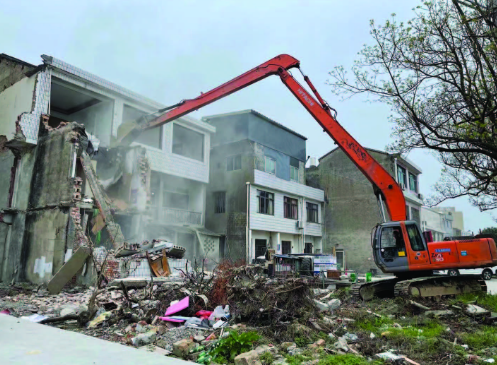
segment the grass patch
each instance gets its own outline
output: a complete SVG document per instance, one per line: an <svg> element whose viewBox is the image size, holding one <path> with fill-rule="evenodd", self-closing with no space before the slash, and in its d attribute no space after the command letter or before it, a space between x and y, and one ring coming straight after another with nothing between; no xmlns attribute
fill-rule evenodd
<svg viewBox="0 0 497 365"><path fill-rule="evenodd" d="M440 324L434 321L430 321L420 326L401 328L392 328L387 330L392 333L392 336L395 336L409 338L417 338L420 336L427 338L435 338L440 336L444 332L444 327Z"/></svg>
<svg viewBox="0 0 497 365"><path fill-rule="evenodd" d="M368 332L372 332L378 334L386 330L386 327L390 326L395 322L387 317L369 317L371 316L358 320L354 323L354 327L355 327Z"/></svg>
<svg viewBox="0 0 497 365"><path fill-rule="evenodd" d="M346 354L344 355L327 355L320 359L318 365L375 365L384 364L383 360L377 360L370 362L363 358L350 354Z"/></svg>
<svg viewBox="0 0 497 365"><path fill-rule="evenodd" d="M479 292L477 293L467 293L459 295L453 300L451 302L456 305L459 303L467 304L473 302L477 302L477 304L493 312L497 312L497 295L488 294L488 293Z"/></svg>
<svg viewBox="0 0 497 365"><path fill-rule="evenodd" d="M489 326L482 326L478 331L471 333L464 333L462 336L463 341L473 349L479 350L490 347L494 347L497 342L497 328Z"/></svg>
<svg viewBox="0 0 497 365"><path fill-rule="evenodd" d="M313 354L313 352L309 349L307 349L300 354L292 356L293 355L287 355L285 356L286 360L289 365L299 365L303 363L304 362L309 361L314 359Z"/></svg>
<svg viewBox="0 0 497 365"><path fill-rule="evenodd" d="M275 359L274 355L270 352L266 352L262 354L261 354L259 358L263 365L271 365L275 360Z"/></svg>

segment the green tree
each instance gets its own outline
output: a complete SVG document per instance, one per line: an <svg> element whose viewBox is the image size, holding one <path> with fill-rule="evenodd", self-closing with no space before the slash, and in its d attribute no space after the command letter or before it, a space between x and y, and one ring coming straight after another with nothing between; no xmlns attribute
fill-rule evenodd
<svg viewBox="0 0 497 365"><path fill-rule="evenodd" d="M444 166L441 179L435 187L436 193L428 202L434 205L444 200L461 196L469 196L471 201L482 210L497 208L497 0L436 0L424 2L414 10L415 17L406 23L397 21L394 14L383 26L378 26L371 20L372 45L365 45L352 69L350 80L344 67L336 67L331 73L330 84L334 92L348 97L363 93L370 95L374 100L389 103L393 112L391 119L394 123L395 142L388 146L389 151L402 153L417 148L426 148L434 151Z"/></svg>
<svg viewBox="0 0 497 365"><path fill-rule="evenodd" d="M487 235L491 235L496 243L497 241L497 227L489 227L482 230L481 233Z"/></svg>

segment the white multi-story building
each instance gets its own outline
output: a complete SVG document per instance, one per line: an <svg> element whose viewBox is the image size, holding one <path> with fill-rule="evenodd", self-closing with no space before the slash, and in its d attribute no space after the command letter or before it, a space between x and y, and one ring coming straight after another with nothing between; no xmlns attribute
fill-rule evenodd
<svg viewBox="0 0 497 365"><path fill-rule="evenodd" d="M263 254L267 248L273 249L278 253L323 253L322 234L324 191L305 186L306 138L254 110L243 111L206 117L202 119L216 127L217 132L212 138L210 183L208 189L207 199L206 228L222 235L222 256L251 260Z"/></svg>
<svg viewBox="0 0 497 365"><path fill-rule="evenodd" d="M430 208L423 206L421 211L422 225L422 231L431 231L435 241L442 241L445 237L460 236L467 236L472 234L464 230L464 222L463 213L458 211L453 207L436 207Z"/></svg>

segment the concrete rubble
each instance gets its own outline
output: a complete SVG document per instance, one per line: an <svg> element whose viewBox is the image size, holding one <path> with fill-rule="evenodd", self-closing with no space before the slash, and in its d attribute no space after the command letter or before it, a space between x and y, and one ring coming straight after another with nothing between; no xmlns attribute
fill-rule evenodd
<svg viewBox="0 0 497 365"><path fill-rule="evenodd" d="M469 303L457 298L445 298L434 302L424 299L394 298L380 299L369 302L359 302L343 290L321 289L318 279L296 277L280 279L267 277L260 265L225 265L210 273L199 270L177 277L120 279L89 287L66 285L58 295L51 294L45 286L38 287L26 284L0 286L0 314L18 317L45 325L85 334L164 356L171 356L203 364L219 363L263 365L316 364L330 357L341 359L357 358L357 364L366 364L372 360L398 364L436 364L447 358L450 364L464 364L493 361L497 356L497 330L492 323L493 296L475 295L475 300Z"/></svg>

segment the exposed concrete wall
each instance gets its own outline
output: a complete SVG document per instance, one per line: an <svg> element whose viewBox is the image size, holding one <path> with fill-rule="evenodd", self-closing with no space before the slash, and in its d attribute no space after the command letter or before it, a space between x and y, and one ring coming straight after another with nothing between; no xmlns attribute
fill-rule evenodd
<svg viewBox="0 0 497 365"><path fill-rule="evenodd" d="M20 80L24 78L26 73L34 69L36 67L23 62L17 62L11 59L6 58L0 55L0 93L16 83Z"/></svg>
<svg viewBox="0 0 497 365"><path fill-rule="evenodd" d="M254 158L254 143L245 140L234 143L216 147L211 150L210 183L207 188L206 205L206 228L219 234L226 235L227 256L233 259L245 258L247 194L246 182L253 182ZM222 192L226 192L226 208L225 213L215 213L215 192ZM241 170L227 171L227 157L231 156L241 154Z"/></svg>
<svg viewBox="0 0 497 365"><path fill-rule="evenodd" d="M74 121L84 125L87 132L97 136L101 142L101 146L108 147L110 145L112 130L113 108L114 104L113 100L107 100L99 103L93 106L84 109L71 115L66 117L69 121Z"/></svg>
<svg viewBox="0 0 497 365"><path fill-rule="evenodd" d="M13 138L16 131L16 122L20 114L32 112L34 94L37 75L34 75L30 77L25 77L2 92L1 81L0 82L0 135L5 135L9 139ZM2 63L0 63L1 68Z"/></svg>
<svg viewBox="0 0 497 365"><path fill-rule="evenodd" d="M370 242L370 234L373 227L381 221L376 198L371 184L367 179L345 154L341 150L337 150L321 159L318 169L312 168L307 171L307 180L309 185L323 189L326 197L323 239L323 252L332 252L333 248L344 249L347 255L347 268L358 270L363 272L375 267ZM389 155L370 151L373 157L393 175L393 163Z"/></svg>
<svg viewBox="0 0 497 365"><path fill-rule="evenodd" d="M11 177L11 169L14 163L14 155L10 150L6 150L0 153L0 209L8 207L9 193ZM3 237L0 234L0 243Z"/></svg>

